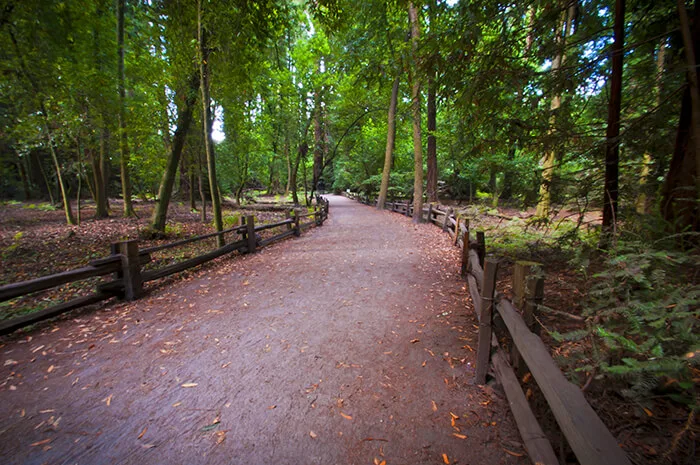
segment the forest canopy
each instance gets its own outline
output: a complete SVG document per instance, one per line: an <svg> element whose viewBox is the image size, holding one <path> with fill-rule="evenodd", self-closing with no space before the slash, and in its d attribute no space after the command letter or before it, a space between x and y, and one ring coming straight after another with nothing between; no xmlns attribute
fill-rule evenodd
<svg viewBox="0 0 700 465"><path fill-rule="evenodd" d="M696 67L698 9L682 2L577 0L555 2L445 1L283 1L69 0L58 2L5 0L1 15L0 196L6 199L47 199L64 207L68 224L75 222L72 204L81 195L94 199L98 218L110 215L108 198L122 198L128 216L132 197L158 201L153 227L162 231L171 197L194 200L199 193L216 205L221 195L240 202L248 189L291 195L297 204L321 189L360 191L371 196L433 202L452 199L537 208L537 217L548 218L561 207L602 210L605 229L622 220L652 214L676 232L698 229L698 120L700 116Z"/></svg>

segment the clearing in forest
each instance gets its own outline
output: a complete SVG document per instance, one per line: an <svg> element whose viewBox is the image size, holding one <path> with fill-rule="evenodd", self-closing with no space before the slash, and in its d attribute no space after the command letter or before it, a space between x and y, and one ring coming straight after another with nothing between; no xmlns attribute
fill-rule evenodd
<svg viewBox="0 0 700 465"><path fill-rule="evenodd" d="M79 463L422 464L450 463L469 464L525 463L524 453L505 400L490 388L474 385L476 327L464 283L459 276L458 252L437 228L411 224L411 219L368 208L343 197L331 196L331 220L303 237L278 244L253 255L233 258L169 286L157 288L142 300L84 312L5 339L0 346L2 377L0 388L0 453L4 463Z"/></svg>

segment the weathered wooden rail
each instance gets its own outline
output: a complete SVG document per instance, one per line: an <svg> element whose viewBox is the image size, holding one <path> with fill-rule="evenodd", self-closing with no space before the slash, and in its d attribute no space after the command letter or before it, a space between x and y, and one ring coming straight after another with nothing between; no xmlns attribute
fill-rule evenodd
<svg viewBox="0 0 700 465"><path fill-rule="evenodd" d="M483 232L477 231L474 237L470 234L469 221L457 215L450 209L443 211L428 203L423 209L422 221L433 223L449 233L461 251L461 274L466 278L476 314L479 321L476 378L477 384L485 384L491 365L495 375L505 392L530 459L533 464L555 465L559 462L549 441L542 430L524 394L516 372L523 373L527 368L540 388L561 430L581 465L631 465L630 461L613 436L586 400L581 389L567 380L552 358L546 346L537 334L536 316L538 305L542 304L544 283L541 265L533 262L516 262L513 275L513 303L496 290L499 261L485 256L485 238ZM503 351L494 333L494 317L500 318L499 327L504 327L512 346L510 356ZM386 209L409 216L413 213L412 205L405 201L385 203ZM375 201L365 196L349 193L346 196L372 206Z"/></svg>
<svg viewBox="0 0 700 465"><path fill-rule="evenodd" d="M87 279L109 275L114 276L111 281L98 284L95 293L52 306L48 308L19 317L0 322L0 335L4 335L26 326L61 314L68 311L115 297L131 300L139 298L144 292L144 283L162 278L197 266L229 253L237 251L241 253L254 253L257 249L292 236L300 236L303 231L313 226L322 226L329 213L329 200L317 195L315 208L307 213L303 213L298 209L287 212L285 220L270 224L255 225L255 216L248 216L243 219L241 225L217 232L141 249L137 240L124 241L111 244L110 256L100 259L90 261L87 266L26 281L0 286L0 303L9 300L36 292ZM151 255L157 252L228 234L239 234L241 238L198 256L153 270L143 270L144 266L152 261ZM285 231L263 239L256 233L281 227ZM301 222L305 218L313 218L312 221Z"/></svg>

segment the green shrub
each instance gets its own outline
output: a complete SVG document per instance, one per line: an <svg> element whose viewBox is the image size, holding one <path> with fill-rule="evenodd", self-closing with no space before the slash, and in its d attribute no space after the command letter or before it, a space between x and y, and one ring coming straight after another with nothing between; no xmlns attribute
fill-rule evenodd
<svg viewBox="0 0 700 465"><path fill-rule="evenodd" d="M236 213L232 214L223 216L222 220L223 220L224 229L228 229L233 227L239 224L241 216L240 213ZM214 225L212 222L212 226L214 227Z"/></svg>
<svg viewBox="0 0 700 465"><path fill-rule="evenodd" d="M620 393L636 400L647 398L651 392L665 386L664 394L677 401L690 404L695 402L693 392L693 372L700 364L700 339L698 335L698 319L700 315L700 285L692 283L693 270L697 270L700 264L697 257L682 252L654 249L641 242L622 242L608 257L603 271L595 275L584 315L588 316L587 330L562 335L554 333L555 338L574 340L590 337L593 354L586 366L580 367L579 371L598 372L629 384Z"/></svg>

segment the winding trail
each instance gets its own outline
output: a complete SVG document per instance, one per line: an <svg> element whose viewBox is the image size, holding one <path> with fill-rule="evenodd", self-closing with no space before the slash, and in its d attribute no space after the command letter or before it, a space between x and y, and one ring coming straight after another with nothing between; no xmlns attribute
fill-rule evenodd
<svg viewBox="0 0 700 465"><path fill-rule="evenodd" d="M0 341L0 462L7 464L148 464L382 464L473 464L526 463L506 402L491 388L473 384L476 338L475 321L459 271L458 252L438 227L412 224L408 218L370 208L339 196L331 196L330 218L322 227L249 256L225 258L170 285L156 287L143 300L84 311Z"/></svg>

